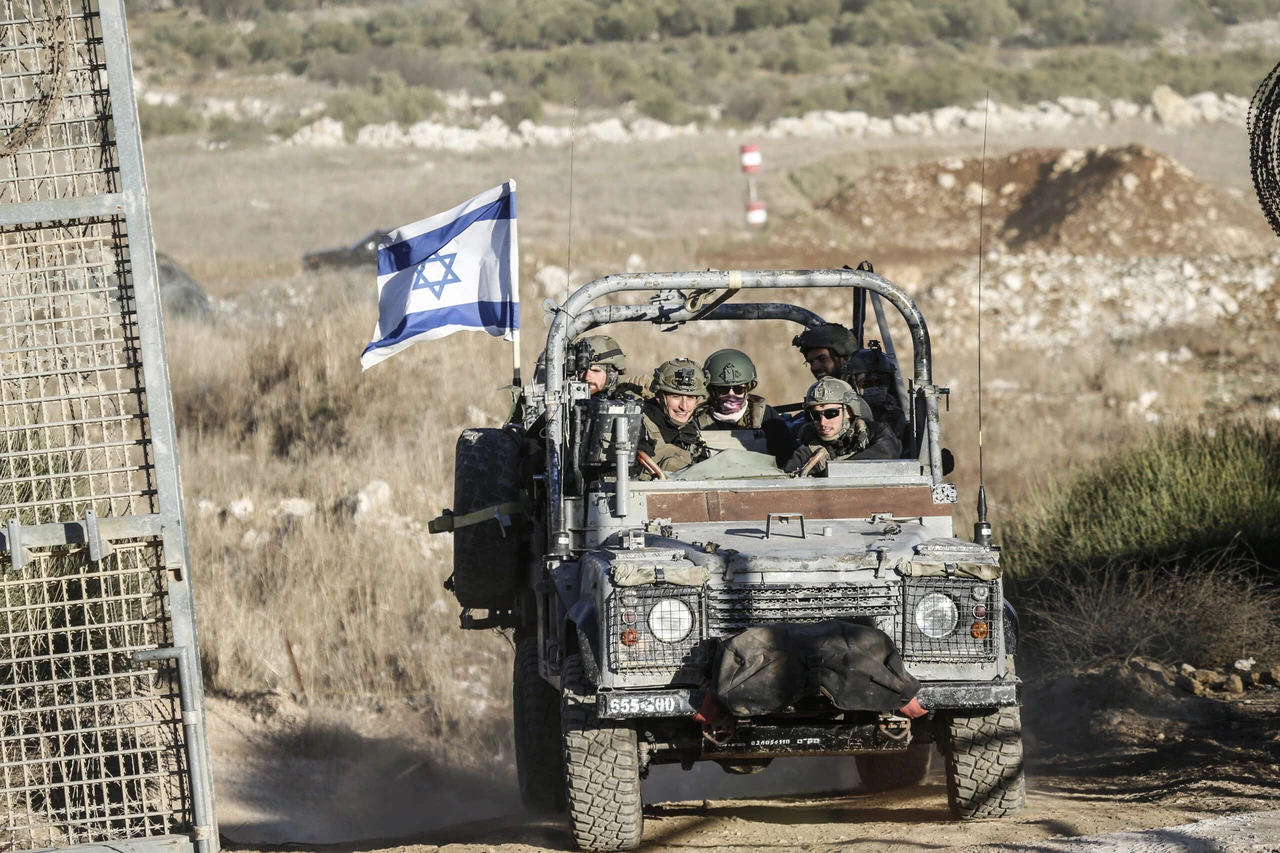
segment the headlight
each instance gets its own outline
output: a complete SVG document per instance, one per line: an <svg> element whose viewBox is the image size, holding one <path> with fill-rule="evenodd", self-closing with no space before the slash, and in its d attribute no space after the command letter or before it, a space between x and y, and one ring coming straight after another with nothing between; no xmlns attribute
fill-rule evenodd
<svg viewBox="0 0 1280 853"><path fill-rule="evenodd" d="M921 599L915 608L915 622L920 631L927 636L934 639L941 639L954 632L958 619L958 610L953 600L948 596L941 593L930 593Z"/></svg>
<svg viewBox="0 0 1280 853"><path fill-rule="evenodd" d="M650 610L647 621L649 629L657 639L665 643L676 643L688 636L693 627L694 621L693 613L685 603L675 599L667 598L659 601Z"/></svg>

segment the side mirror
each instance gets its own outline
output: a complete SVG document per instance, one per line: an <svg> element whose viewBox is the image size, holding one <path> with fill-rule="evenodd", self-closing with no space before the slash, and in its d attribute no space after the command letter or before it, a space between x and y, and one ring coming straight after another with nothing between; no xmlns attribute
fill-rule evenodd
<svg viewBox="0 0 1280 853"><path fill-rule="evenodd" d="M944 477L949 475L955 469L955 460L954 456L950 450L944 447L941 451L942 473Z"/></svg>

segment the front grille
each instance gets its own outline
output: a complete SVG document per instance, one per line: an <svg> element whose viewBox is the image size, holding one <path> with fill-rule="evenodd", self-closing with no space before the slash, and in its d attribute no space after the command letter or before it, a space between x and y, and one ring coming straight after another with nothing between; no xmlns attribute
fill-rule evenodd
<svg viewBox="0 0 1280 853"><path fill-rule="evenodd" d="M999 582L989 582L939 578L907 581L903 617L904 631L903 660L921 662L943 662L995 660L998 648L998 633L1002 624L1002 605ZM937 593L947 597L956 605L957 619L954 631L945 637L931 638L922 631L916 621L916 608L925 597ZM979 621L989 626L985 637L973 637L973 627ZM985 600L974 597L974 589L986 590ZM975 616L975 609L979 604L985 609L985 616Z"/></svg>
<svg viewBox="0 0 1280 853"><path fill-rule="evenodd" d="M705 622L700 603L700 589L666 584L615 589L606 602L609 630L608 644L612 669L616 671L673 671L688 663L705 663L707 659L703 646ZM666 599L681 602L688 610L688 631L680 639L666 643L655 636L654 629L682 631L686 615L676 607L665 605L655 612L655 608ZM633 615L629 622L628 613Z"/></svg>
<svg viewBox="0 0 1280 853"><path fill-rule="evenodd" d="M708 631L711 636L726 636L754 626L781 623L812 623L835 618L863 616L891 616L898 612L900 598L898 584L880 583L843 583L819 585L737 585L708 589Z"/></svg>

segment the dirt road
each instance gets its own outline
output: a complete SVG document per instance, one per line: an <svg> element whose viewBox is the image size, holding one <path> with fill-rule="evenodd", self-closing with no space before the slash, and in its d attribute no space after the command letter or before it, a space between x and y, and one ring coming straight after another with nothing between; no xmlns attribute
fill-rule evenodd
<svg viewBox="0 0 1280 853"><path fill-rule="evenodd" d="M1024 710L1029 794L1026 808L1010 820L961 823L949 819L939 759L926 786L889 794L860 794L851 760L829 759L782 761L755 777L729 777L710 764L687 774L670 767L656 768L646 785L645 851L701 849L790 851L979 850L1002 844L1016 850L1048 840L1174 826L1233 814L1280 809L1280 689L1255 689L1228 699L1192 697L1164 685L1134 666L1083 677L1070 676L1040 687L1037 701ZM485 781L456 768L422 772L411 754L386 752L376 737L334 754L328 740L323 758L263 754L261 742L255 746L257 789L243 778L244 767L228 759L227 707L214 706L224 735L215 738L222 828L232 847L242 850L315 850L324 853L391 853L572 850L564 820L521 815L506 780ZM238 798L278 815L276 822L242 819ZM1280 840L1246 849L1280 850Z"/></svg>

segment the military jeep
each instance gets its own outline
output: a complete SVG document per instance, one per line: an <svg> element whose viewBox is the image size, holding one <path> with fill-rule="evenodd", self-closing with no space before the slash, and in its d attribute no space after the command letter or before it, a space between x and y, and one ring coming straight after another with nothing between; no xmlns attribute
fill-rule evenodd
<svg viewBox="0 0 1280 853"><path fill-rule="evenodd" d="M500 429L466 429L457 443L454 507L431 526L455 534L455 563L450 585L463 608L462 627L515 629L514 726L519 787L525 806L539 812L567 811L576 844L586 850L628 850L641 843L642 781L654 764L714 761L730 773L755 773L781 757L853 755L865 788L882 791L922 783L935 745L944 757L948 804L957 819L1001 817L1021 807L1025 799L1019 710L1021 683L1013 670L1018 620L1003 594L999 554L982 524L971 542L954 537L952 513L957 488L944 481L937 386L933 382L929 333L922 313L902 289L872 271L848 270L627 274L596 279L556 306L535 380L524 387L512 422ZM871 296L887 343L883 301L897 309L912 336L913 376L899 391L912 428L906 459L829 463L826 478L787 477L769 456L754 452L750 435L681 473L647 480L636 475L641 406L628 398L591 398L573 363L571 341L595 327L618 322L651 322L667 328L698 321L781 319L810 328L824 319L796 304L729 301L744 290L846 288L854 291L857 335ZM600 298L648 290L650 301L590 306Z"/></svg>

